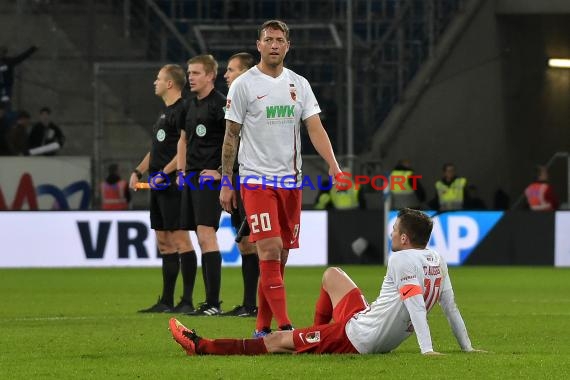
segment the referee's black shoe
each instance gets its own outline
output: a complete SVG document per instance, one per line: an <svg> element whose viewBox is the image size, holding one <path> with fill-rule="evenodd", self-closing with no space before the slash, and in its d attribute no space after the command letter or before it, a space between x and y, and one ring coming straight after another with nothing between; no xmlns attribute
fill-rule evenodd
<svg viewBox="0 0 570 380"><path fill-rule="evenodd" d="M258 311L257 307L254 307L242 305L238 305L231 310L220 315L225 316L246 317L257 317L257 311Z"/></svg>
<svg viewBox="0 0 570 380"><path fill-rule="evenodd" d="M187 301L183 299L181 299L179 303L171 310L172 313L187 314L193 312L195 309L192 303Z"/></svg>
<svg viewBox="0 0 570 380"><path fill-rule="evenodd" d="M150 307L146 309L139 310L138 312L141 313L166 313L171 312L173 308L172 305L169 305L163 302L161 298L159 296L157 303Z"/></svg>

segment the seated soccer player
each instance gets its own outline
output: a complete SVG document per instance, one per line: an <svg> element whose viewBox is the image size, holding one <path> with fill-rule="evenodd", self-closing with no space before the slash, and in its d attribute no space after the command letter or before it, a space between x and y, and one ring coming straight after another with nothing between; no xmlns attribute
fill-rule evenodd
<svg viewBox="0 0 570 380"><path fill-rule="evenodd" d="M454 300L454 294L446 264L437 252L426 248L433 226L432 220L425 214L418 210L404 209L399 212L392 233L392 248L395 253L390 257L386 274L378 298L369 306L362 293L348 275L338 268L328 268L323 275L321 292L316 306L313 326L289 331L278 331L257 339L208 339L198 336L195 331L187 328L174 318L170 320L169 326L175 340L181 345L188 355L253 355L273 353L384 353L394 350L415 331L421 354L438 355L433 349L427 314L438 301L448 320L461 349L466 352L482 351L472 347L464 322Z"/></svg>

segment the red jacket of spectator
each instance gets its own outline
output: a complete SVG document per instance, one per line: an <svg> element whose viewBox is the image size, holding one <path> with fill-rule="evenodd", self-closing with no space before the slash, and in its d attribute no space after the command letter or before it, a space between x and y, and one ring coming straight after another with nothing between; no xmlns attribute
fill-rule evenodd
<svg viewBox="0 0 570 380"><path fill-rule="evenodd" d="M552 211L557 209L559 204L558 200L555 195L553 191L552 186L547 183L543 182L532 182L525 190L525 194L528 203L531 210L538 211Z"/></svg>
<svg viewBox="0 0 570 380"><path fill-rule="evenodd" d="M126 196L127 188L127 182L124 180L120 180L112 185L104 181L101 185L101 194L102 198L101 201L103 210L128 210L128 201Z"/></svg>

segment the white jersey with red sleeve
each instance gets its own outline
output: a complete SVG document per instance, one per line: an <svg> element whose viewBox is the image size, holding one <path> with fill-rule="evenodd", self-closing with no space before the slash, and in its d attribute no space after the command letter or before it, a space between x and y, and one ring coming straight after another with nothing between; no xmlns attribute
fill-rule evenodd
<svg viewBox="0 0 570 380"><path fill-rule="evenodd" d="M381 288L380 295L366 310L356 314L346 325L346 332L349 339L356 349L361 353L376 353L389 352L397 347L415 330L422 353L432 351L432 343L426 316L429 311L439 299L441 293L447 288L451 289L451 283L447 275L447 265L438 253L430 249L409 249L394 253L390 256L386 275Z"/></svg>
<svg viewBox="0 0 570 380"><path fill-rule="evenodd" d="M238 161L240 165L240 183L259 184L265 183L274 187L292 187L301 185L301 143L300 132L301 122L321 111L308 81L303 77L286 68L277 78L266 75L255 66L235 80L230 87L227 99L225 118L242 125Z"/></svg>

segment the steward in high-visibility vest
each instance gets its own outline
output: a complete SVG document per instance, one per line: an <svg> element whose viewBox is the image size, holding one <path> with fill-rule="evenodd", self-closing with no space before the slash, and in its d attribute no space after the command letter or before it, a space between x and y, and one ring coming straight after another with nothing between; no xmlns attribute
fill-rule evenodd
<svg viewBox="0 0 570 380"><path fill-rule="evenodd" d="M458 210L463 208L464 198L464 194L467 182L466 178L460 177L456 177L450 182L452 183L447 183L443 180L438 180L435 185L439 200L440 210Z"/></svg>
<svg viewBox="0 0 570 380"><path fill-rule="evenodd" d="M323 192L318 195L316 202L314 206L314 209L319 210L325 210L333 208L332 200L331 197L330 192Z"/></svg>
<svg viewBox="0 0 570 380"><path fill-rule="evenodd" d="M394 209L410 208L415 209L419 209L425 200L425 191L418 178L415 179L415 190L412 184L412 181L409 177L415 174L408 160L400 160L396 166L390 174L391 186L390 184L391 200L391 208ZM408 178L403 184L403 190L399 180L395 181L396 178ZM394 186L393 183L399 183Z"/></svg>
<svg viewBox="0 0 570 380"><path fill-rule="evenodd" d="M539 167L536 180L527 187L524 192L530 209L536 211L552 211L558 209L558 200L554 193L551 185L547 183L548 179L548 174L545 167Z"/></svg>
<svg viewBox="0 0 570 380"><path fill-rule="evenodd" d="M451 210L458 210L463 209L463 206L465 198L465 192L467 184L466 178L462 177L457 177L455 174L455 168L453 164L445 164L443 168L444 174L443 178L436 182L435 186L437 194L438 208L440 211Z"/></svg>
<svg viewBox="0 0 570 380"><path fill-rule="evenodd" d="M345 190L342 187L340 191L335 185L330 191L331 201L335 209L340 210L344 210L355 209L359 208L359 193L360 189L355 189L355 185L354 184Z"/></svg>
<svg viewBox="0 0 570 380"><path fill-rule="evenodd" d="M332 187L329 181L325 179L321 184L320 190L318 194L314 205L314 209L319 210L329 210L334 208L331 197L330 192Z"/></svg>

